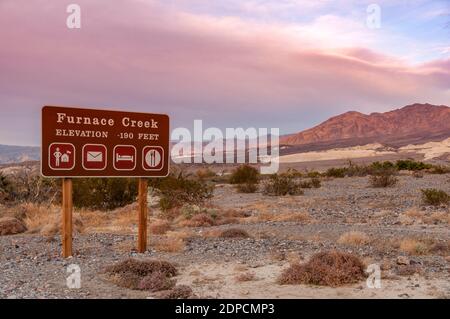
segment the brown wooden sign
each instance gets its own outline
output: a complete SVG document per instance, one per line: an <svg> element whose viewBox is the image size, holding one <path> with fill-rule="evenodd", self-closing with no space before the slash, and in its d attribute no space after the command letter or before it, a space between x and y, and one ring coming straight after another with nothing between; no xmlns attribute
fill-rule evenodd
<svg viewBox="0 0 450 319"><path fill-rule="evenodd" d="M42 175L48 177L163 177L169 174L169 119L168 115L125 112L46 106L42 110L42 152L41 167Z"/></svg>
<svg viewBox="0 0 450 319"><path fill-rule="evenodd" d="M147 181L144 177L166 177L169 173L169 116L160 114L151 114L72 108L47 106L42 108L42 147L41 170L43 176L50 177L62 177L62 255L66 258L72 256L72 237L73 227L72 213L73 209L72 196L72 177L140 177L138 183L138 210L139 228L137 249L141 254L147 250L147 217L148 213L147 200Z"/></svg>

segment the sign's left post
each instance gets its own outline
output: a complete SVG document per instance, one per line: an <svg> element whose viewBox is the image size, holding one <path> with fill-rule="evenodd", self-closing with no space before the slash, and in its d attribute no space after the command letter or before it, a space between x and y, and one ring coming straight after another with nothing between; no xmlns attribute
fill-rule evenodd
<svg viewBox="0 0 450 319"><path fill-rule="evenodd" d="M73 205L72 194L73 186L71 178L63 178L62 181L62 230L61 228L62 243L63 257L67 258L72 256L72 234L73 228L72 219Z"/></svg>

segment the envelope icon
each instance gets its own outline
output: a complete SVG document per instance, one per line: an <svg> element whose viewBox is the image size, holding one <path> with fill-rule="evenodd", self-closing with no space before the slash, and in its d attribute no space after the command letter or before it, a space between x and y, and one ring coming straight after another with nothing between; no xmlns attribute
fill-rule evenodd
<svg viewBox="0 0 450 319"><path fill-rule="evenodd" d="M103 162L103 152L95 151L88 151L87 154L87 162Z"/></svg>

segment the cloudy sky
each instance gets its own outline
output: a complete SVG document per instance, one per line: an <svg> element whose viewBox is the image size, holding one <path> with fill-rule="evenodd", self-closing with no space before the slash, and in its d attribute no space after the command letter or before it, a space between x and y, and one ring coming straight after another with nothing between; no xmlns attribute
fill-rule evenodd
<svg viewBox="0 0 450 319"><path fill-rule="evenodd" d="M229 127L279 127L282 133L291 133L310 127L334 115L351 110L368 113L393 109L416 102L450 105L450 1L397 0L345 1L313 0L83 0L60 1L44 0L0 0L0 144L40 145L40 110L43 105L65 105L166 113L172 117L172 127L192 127L194 119L204 119L204 126ZM81 29L71 29L66 27L66 8L71 2L81 6ZM373 12L369 5L375 2L381 10L380 28L366 22Z"/></svg>

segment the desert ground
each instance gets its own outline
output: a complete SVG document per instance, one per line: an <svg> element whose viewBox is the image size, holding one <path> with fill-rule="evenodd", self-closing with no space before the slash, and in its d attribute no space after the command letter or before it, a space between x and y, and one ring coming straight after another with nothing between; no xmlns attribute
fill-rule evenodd
<svg viewBox="0 0 450 319"><path fill-rule="evenodd" d="M448 206L427 206L422 203L420 189L435 188L450 192L450 174L425 174L419 178L408 172L400 172L396 186L385 188L374 188L369 185L369 177L321 178L321 187L305 189L302 196L267 196L260 191L248 194L238 192L232 184L215 183L213 196L207 205L225 218L219 224L195 223L180 219L165 219L158 205L156 193L149 192L149 250L143 254L136 253L137 231L137 209L135 204L107 212L82 209L75 210L74 256L68 260L61 257L61 241L58 233L60 208L54 205L24 204L12 207L1 206L2 216L24 215L27 233L0 237L0 298L159 298L158 293L124 288L104 272L107 267L128 259L169 261L179 270L174 279L177 285L189 286L192 290L191 297L208 298L450 298L450 215ZM305 284L279 284L279 277L290 265L304 263L314 254L327 251L338 251L359 256L365 265L376 264L381 267L381 288L369 288L364 279L337 287ZM66 284L67 268L71 264L78 264L81 270L81 289L69 289ZM223 236L224 231L231 229L243 236Z"/></svg>

